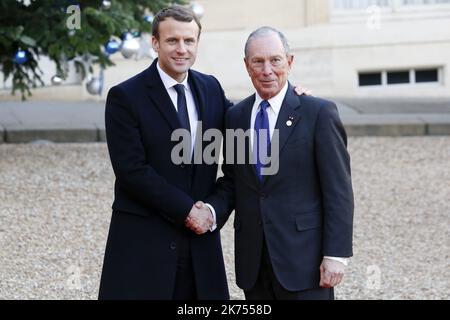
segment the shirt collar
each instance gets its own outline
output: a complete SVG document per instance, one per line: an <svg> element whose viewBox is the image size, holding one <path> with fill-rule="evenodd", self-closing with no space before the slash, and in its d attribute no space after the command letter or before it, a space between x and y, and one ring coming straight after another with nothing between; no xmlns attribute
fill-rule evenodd
<svg viewBox="0 0 450 320"><path fill-rule="evenodd" d="M275 114L278 114L281 108L284 99L288 89L288 81L286 81L286 83L279 93L275 96L267 100ZM260 104L264 99L261 98L257 92L256 91L255 100L255 105L259 107Z"/></svg>
<svg viewBox="0 0 450 320"><path fill-rule="evenodd" d="M186 75L185 79L180 83L167 74L160 66L158 61L157 65L157 69L164 86L166 90L167 90L177 84L183 84L186 89L188 90L190 89L188 83L188 72Z"/></svg>

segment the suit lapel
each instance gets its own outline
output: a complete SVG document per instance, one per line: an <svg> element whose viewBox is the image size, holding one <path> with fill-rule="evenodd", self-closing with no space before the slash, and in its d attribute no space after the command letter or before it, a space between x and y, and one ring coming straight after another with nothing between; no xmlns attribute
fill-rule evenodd
<svg viewBox="0 0 450 320"><path fill-rule="evenodd" d="M293 132L296 126L299 122L301 118L299 109L300 105L299 99L292 86L289 83L289 86L278 116L275 128L279 130L279 153L281 154L283 148L292 132Z"/></svg>
<svg viewBox="0 0 450 320"><path fill-rule="evenodd" d="M206 99L204 95L207 89L200 79L197 77L195 73L189 70L188 82L194 99L196 110L197 110L198 120L201 121L201 127L197 127L196 136L196 143L194 149L197 145L197 141L200 141L201 149L201 155L202 157L205 146L205 142L201 139L203 139L203 133L208 129L210 125L210 121L206 108ZM201 174L199 174L200 166L194 165L192 167L193 172L192 174L193 178L193 182L190 188L193 188L198 185L201 185ZM195 161L195 156L193 153L192 161Z"/></svg>
<svg viewBox="0 0 450 320"><path fill-rule="evenodd" d="M173 130L177 129L181 127L175 107L172 102L165 88L157 70L156 65L158 59L155 59L151 66L146 70L146 83L149 88L148 93L149 97L152 101L154 106L157 108L169 125Z"/></svg>
<svg viewBox="0 0 450 320"><path fill-rule="evenodd" d="M200 120L203 122L207 121L205 114L206 110L205 111L206 103L204 93L205 93L207 89L206 88L197 77L190 69L189 71L188 82L192 92L198 116L198 120Z"/></svg>
<svg viewBox="0 0 450 320"><path fill-rule="evenodd" d="M272 159L272 161L278 161L278 162L284 147L289 137L292 133L299 122L301 118L300 113L300 104L298 96L295 92L292 86L289 84L287 92L282 104L277 120L275 127L275 130L278 130L279 134L279 150L278 159ZM263 185L269 180L271 176L263 176Z"/></svg>
<svg viewBox="0 0 450 320"><path fill-rule="evenodd" d="M258 177L257 177L255 165L253 164L254 160L254 157L250 139L245 139L245 160L246 158L245 165L245 169L244 171L248 178L244 178L245 181L251 181L253 185L256 185L259 189L260 183ZM242 114L238 128L242 128L246 133L251 127L251 115L254 103L255 103L255 95L253 95L248 98L247 103L243 105ZM253 136L253 131L249 133ZM241 150L237 150L238 153Z"/></svg>

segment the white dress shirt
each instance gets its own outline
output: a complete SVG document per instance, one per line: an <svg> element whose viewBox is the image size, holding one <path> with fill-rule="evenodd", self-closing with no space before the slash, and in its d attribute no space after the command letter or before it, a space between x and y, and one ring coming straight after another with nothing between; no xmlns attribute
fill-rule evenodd
<svg viewBox="0 0 450 320"><path fill-rule="evenodd" d="M191 133L191 151L193 150L196 136L197 133L198 115L194 100L193 93L189 85L188 80L188 73L184 80L180 83L171 77L164 71L161 68L158 61L157 65L157 69L164 86L168 93L174 106L176 111L178 112L177 107L177 100L178 96L177 92L174 87L175 85L180 84L184 85L185 89L185 93L190 125Z"/></svg>
<svg viewBox="0 0 450 320"><path fill-rule="evenodd" d="M266 110L268 115L269 125L270 137L272 137L275 127L278 116L279 113L288 88L288 81L285 85L277 95L267 100L270 105ZM255 97L255 101L252 109L250 121L250 129L253 134L250 135L251 146L253 147L254 135L254 125L257 113L260 111L260 104L263 100L256 91Z"/></svg>

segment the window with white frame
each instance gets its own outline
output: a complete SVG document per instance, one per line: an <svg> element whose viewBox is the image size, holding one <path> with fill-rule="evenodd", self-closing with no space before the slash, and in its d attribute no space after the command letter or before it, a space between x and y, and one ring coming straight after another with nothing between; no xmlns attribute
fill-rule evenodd
<svg viewBox="0 0 450 320"><path fill-rule="evenodd" d="M405 6L412 5L433 5L450 4L450 0L402 0L400 3L400 4Z"/></svg>
<svg viewBox="0 0 450 320"><path fill-rule="evenodd" d="M450 5L450 0L330 0L333 12L361 10L364 10L372 6L376 6L383 10L385 8L395 10L393 9L411 6L431 6Z"/></svg>
<svg viewBox="0 0 450 320"><path fill-rule="evenodd" d="M330 23L358 23L365 22L368 24L374 22L374 23L382 20L389 21L419 19L450 18L450 0L329 0L330 7Z"/></svg>
<svg viewBox="0 0 450 320"><path fill-rule="evenodd" d="M424 84L428 83L433 84L437 84L441 82L442 74L442 68L438 67L432 67L428 68L417 68L407 69L391 70L369 71L362 71L358 72L358 87L384 86L387 86L403 84Z"/></svg>
<svg viewBox="0 0 450 320"><path fill-rule="evenodd" d="M332 4L332 8L336 10L358 10L365 9L370 6L389 7L391 1L387 0L331 0Z"/></svg>

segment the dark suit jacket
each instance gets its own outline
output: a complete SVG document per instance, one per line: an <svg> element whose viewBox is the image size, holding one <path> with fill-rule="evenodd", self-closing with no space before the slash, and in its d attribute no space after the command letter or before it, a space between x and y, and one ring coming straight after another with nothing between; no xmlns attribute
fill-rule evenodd
<svg viewBox="0 0 450 320"><path fill-rule="evenodd" d="M225 163L223 169L225 176L219 180L216 194L206 200L214 206L220 220L226 219L227 214L235 205L235 256L237 285L244 290L250 290L254 285L258 276L264 236L276 278L286 290L295 291L319 287L320 274L319 267L324 256L350 257L352 252L353 196L350 169L350 159L346 147L346 135L335 104L329 101L309 96L297 96L290 85L288 91L281 107L276 126L280 133L279 171L276 175L268 176L260 183L255 172L254 165L246 163L242 165ZM230 109L227 114L226 128L249 130L251 111L256 97L252 95ZM292 126L287 125L288 120L292 120ZM234 154L238 152L235 147Z"/></svg>
<svg viewBox="0 0 450 320"><path fill-rule="evenodd" d="M213 191L216 179L217 165L175 165L171 160L171 150L179 142L171 141L172 131L181 127L173 104L157 72L156 59L148 69L111 89L108 94L105 114L107 143L112 165L116 178L113 211L105 255L99 295L100 299L172 299L175 280L178 249L186 243L190 243L198 297L202 299L229 299L219 231L211 232L199 236L184 227L184 221L195 201L203 199ZM203 124L203 131L212 128L223 129L225 113L229 105L217 80L213 77L190 70L188 80L193 91L199 117Z"/></svg>

